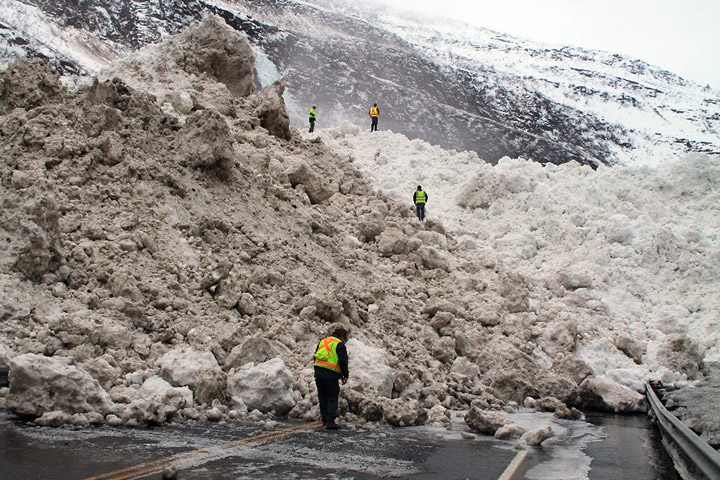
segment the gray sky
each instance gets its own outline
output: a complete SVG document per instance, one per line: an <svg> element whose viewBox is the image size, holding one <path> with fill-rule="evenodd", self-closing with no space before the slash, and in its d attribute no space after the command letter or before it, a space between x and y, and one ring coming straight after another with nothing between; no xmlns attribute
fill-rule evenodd
<svg viewBox="0 0 720 480"><path fill-rule="evenodd" d="M516 36L548 43L582 47L629 55L666 69L703 85L708 84L720 91L720 0L428 0L377 0L396 8L448 17Z"/></svg>

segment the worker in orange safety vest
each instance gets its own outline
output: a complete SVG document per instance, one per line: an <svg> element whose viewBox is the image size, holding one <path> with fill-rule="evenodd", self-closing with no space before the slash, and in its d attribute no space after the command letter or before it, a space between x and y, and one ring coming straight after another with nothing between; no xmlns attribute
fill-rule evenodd
<svg viewBox="0 0 720 480"><path fill-rule="evenodd" d="M369 109L369 114L371 118L371 132L376 131L377 131L379 116L379 109L377 105L377 103L376 103Z"/></svg>
<svg viewBox="0 0 720 480"><path fill-rule="evenodd" d="M349 375L347 350L345 346L348 336L348 331L342 327L337 327L330 336L324 338L319 342L314 355L314 375L317 388L320 410L323 424L326 429L334 430L340 428L335 422L337 413L340 389L339 380L343 385L347 382Z"/></svg>

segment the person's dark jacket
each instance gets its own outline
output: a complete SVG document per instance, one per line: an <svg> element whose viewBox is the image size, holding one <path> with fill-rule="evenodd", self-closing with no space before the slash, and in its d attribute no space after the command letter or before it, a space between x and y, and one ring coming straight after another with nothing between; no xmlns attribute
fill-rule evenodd
<svg viewBox="0 0 720 480"><path fill-rule="evenodd" d="M347 350L344 342L339 342L336 348L336 352L338 356L338 363L343 373L342 375L334 371L327 368L315 366L314 371L315 376L321 378L332 379L349 378L348 357Z"/></svg>

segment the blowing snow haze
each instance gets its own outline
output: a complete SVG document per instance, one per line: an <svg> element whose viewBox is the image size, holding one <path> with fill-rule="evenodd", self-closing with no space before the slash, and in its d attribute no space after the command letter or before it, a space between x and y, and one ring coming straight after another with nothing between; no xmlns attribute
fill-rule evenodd
<svg viewBox="0 0 720 480"><path fill-rule="evenodd" d="M649 378L671 381L702 380L709 364L719 361L720 206L719 111L717 94L637 60L576 49L546 50L494 32L458 25L422 24L375 12L346 12L340 4L285 1L79 2L0 2L2 54L7 59L41 55L58 69L35 57L8 64L0 78L1 199L0 249L0 364L10 364L11 388L0 390L1 404L44 425L103 423L130 426L192 418L224 419L277 413L313 420L318 414L308 353L332 323L352 326L350 380L341 405L345 421L385 421L394 425L449 422L450 410L496 411L524 404L573 418L573 406L632 412L643 409L642 384ZM410 199L417 184L429 192L427 222L414 219ZM318 105L318 132L309 135L291 127L291 120L305 131L309 106ZM367 110L376 101L381 107L380 131L370 134ZM717 438L711 420L696 425L708 439Z"/></svg>
<svg viewBox="0 0 720 480"><path fill-rule="evenodd" d="M585 164L655 164L687 152L720 152L720 107L717 93L635 59L576 48L550 49L488 30L436 20L410 20L388 10L367 10L352 3L326 0L314 2L256 0L246 1L80 2L72 9L67 2L2 0L0 55L7 59L34 53L49 57L66 72L95 73L115 57L176 32L208 12L219 14L233 27L246 33L258 58L258 80L266 85L281 77L288 84L286 99L294 125L305 125L308 107L318 105L318 128L334 127L345 121L365 124L369 106L378 101L383 112L382 127L450 149L475 151L484 160L494 162L506 155L559 164L572 160Z"/></svg>

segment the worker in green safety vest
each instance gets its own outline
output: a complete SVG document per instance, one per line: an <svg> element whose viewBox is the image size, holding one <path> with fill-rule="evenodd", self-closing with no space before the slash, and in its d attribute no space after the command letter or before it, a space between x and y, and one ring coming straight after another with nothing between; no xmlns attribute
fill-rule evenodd
<svg viewBox="0 0 720 480"><path fill-rule="evenodd" d="M418 185L417 189L414 193L413 197L413 201L416 207L417 213L419 220L423 221L425 217L425 205L428 199L428 196L426 192L422 190L422 186Z"/></svg>
<svg viewBox="0 0 720 480"><path fill-rule="evenodd" d="M316 119L316 106L312 106L312 107L309 112L309 120L310 126L309 131L310 133L314 132L314 130Z"/></svg>
<svg viewBox="0 0 720 480"><path fill-rule="evenodd" d="M314 356L314 375L317 388L320 410L323 424L326 429L334 430L340 427L334 422L337 414L340 389L339 380L344 385L349 377L348 362L348 354L345 346L348 336L348 331L342 327L337 327L330 336L323 338L318 344Z"/></svg>

